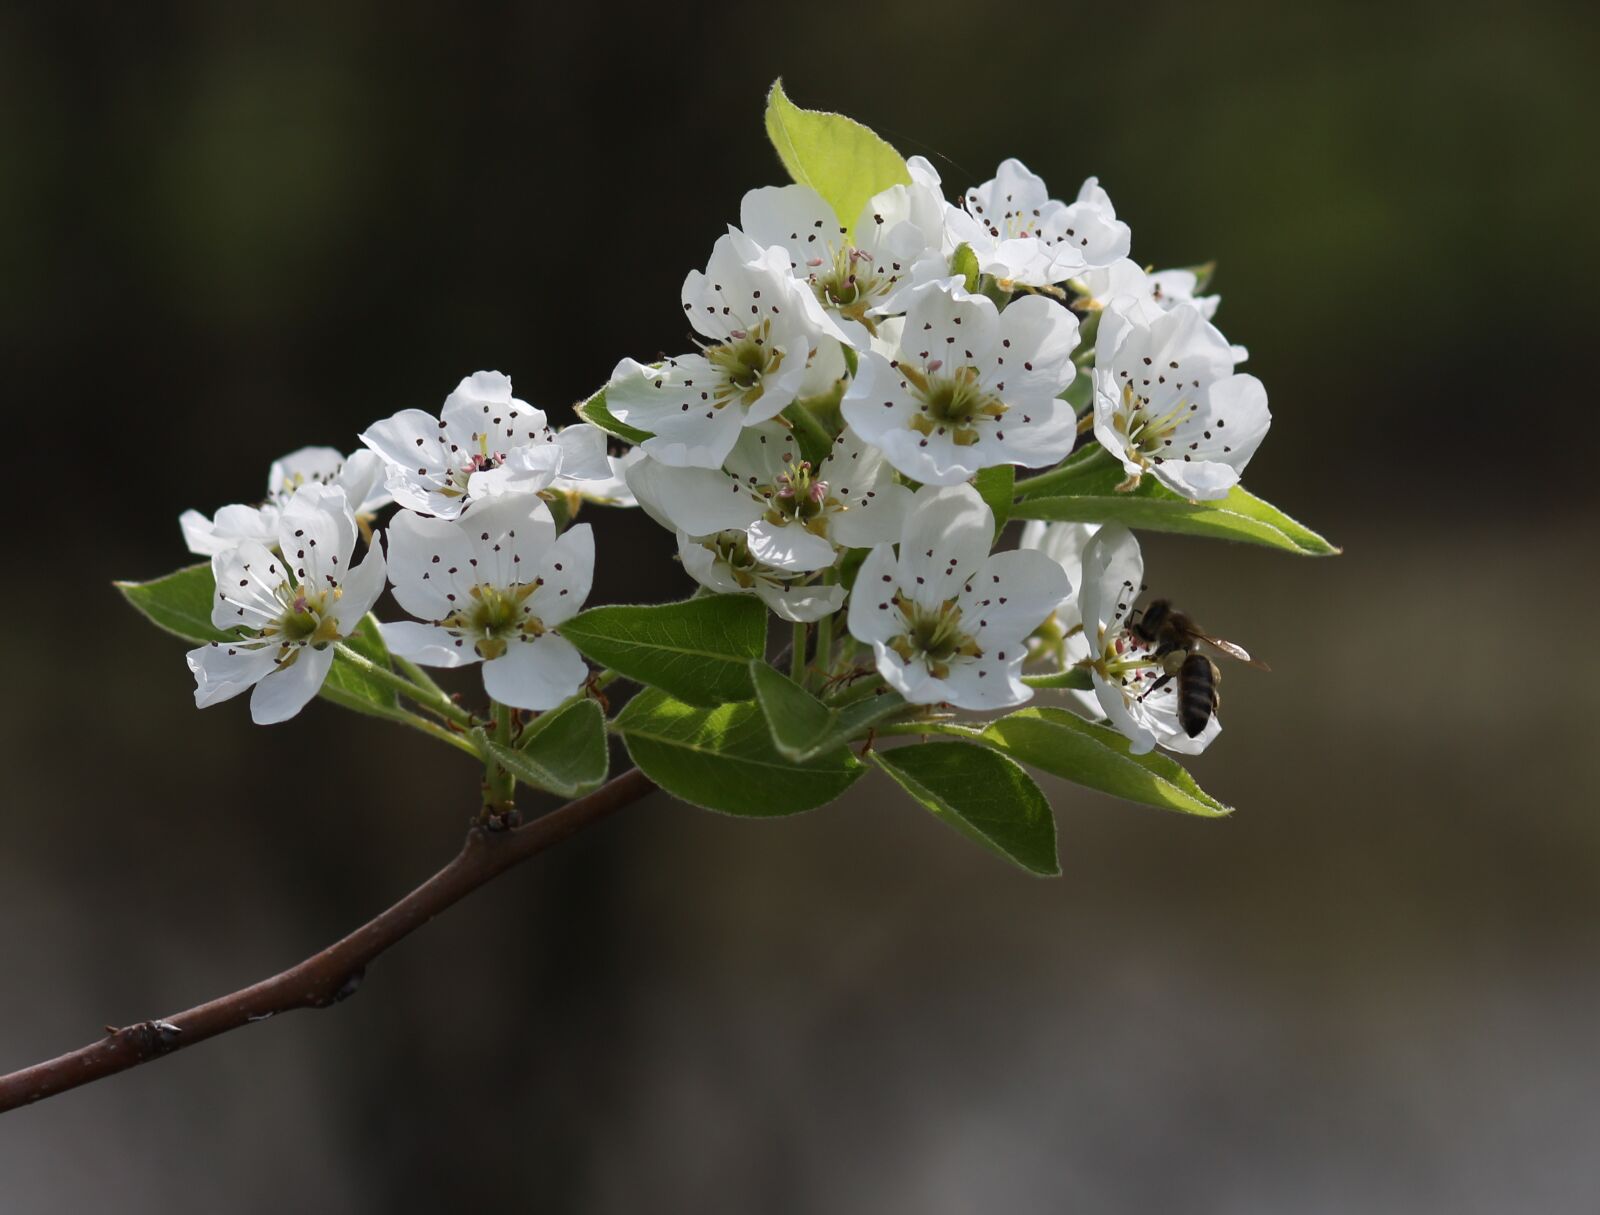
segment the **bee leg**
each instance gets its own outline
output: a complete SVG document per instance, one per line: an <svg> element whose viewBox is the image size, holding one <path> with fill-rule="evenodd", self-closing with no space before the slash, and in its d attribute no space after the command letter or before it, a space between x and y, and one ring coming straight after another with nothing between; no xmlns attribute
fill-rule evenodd
<svg viewBox="0 0 1600 1215"><path fill-rule="evenodd" d="M1173 673L1164 673L1138 698L1141 703L1146 697L1160 689L1174 678Z"/></svg>

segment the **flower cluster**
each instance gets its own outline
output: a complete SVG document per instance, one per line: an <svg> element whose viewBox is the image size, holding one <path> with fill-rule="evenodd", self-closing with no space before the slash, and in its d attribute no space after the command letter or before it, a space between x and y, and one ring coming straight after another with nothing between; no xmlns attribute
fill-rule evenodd
<svg viewBox="0 0 1600 1215"><path fill-rule="evenodd" d="M273 464L262 503L222 507L210 520L190 510L180 520L190 550L210 558L216 589L210 622L230 636L189 652L200 707L252 690L251 715L260 724L292 718L323 687L339 647L353 640L388 584L399 606L417 619L375 625L391 655L411 663L445 668L482 661L486 688L496 702L538 711L558 705L582 687L588 668L558 629L588 597L595 562L591 528L585 523L559 533L546 499L566 495L631 505L622 477L624 461L608 456L605 433L585 423L555 430L541 411L513 397L509 377L481 371L462 380L437 417L411 408L376 423L360 436L365 447L346 458L329 448L304 448ZM383 531L373 530L377 512L394 503L400 506Z"/></svg>
<svg viewBox="0 0 1600 1215"><path fill-rule="evenodd" d="M580 423L557 430L497 372L464 378L437 415L408 408L368 427L355 454L306 447L272 465L265 500L182 517L189 547L210 559L217 588L211 623L229 636L189 653L201 706L253 689L252 714L262 723L292 717L322 686L338 652L371 627L401 663L445 668L482 662L487 693L502 706L545 711L581 690L588 668L560 629L587 599L596 556L589 524L563 527L579 500L640 507L673 534L684 569L708 592L755 596L796 628L797 664L824 690L874 677L909 704L991 710L1028 701L1036 683L1065 687L1071 705L1122 730L1136 750L1200 751L1218 732L1213 681L1189 665L1195 637L1141 614L1142 565L1136 541L1120 526L1029 522L1018 548L997 548L996 505L1011 506L1015 470L1051 469L1096 447L1130 494L1151 477L1160 490L1194 502L1228 495L1270 424L1261 382L1234 369L1246 355L1212 324L1217 305L1197 270L1148 271L1130 259L1131 232L1093 177L1065 202L1016 159L950 202L932 165L913 157L900 180L845 215L808 184L752 189L702 269L687 274L680 299L695 348L650 364L624 358ZM411 620L365 623L386 585ZM807 662L807 625L818 640Z"/></svg>
<svg viewBox="0 0 1600 1215"><path fill-rule="evenodd" d="M1019 550L995 552L995 515L975 487L987 470L1051 468L1093 441L1125 470L1120 492L1136 491L1146 475L1189 501L1227 495L1270 422L1260 381L1233 368L1246 356L1212 325L1218 297L1203 295L1201 271L1148 271L1129 259L1130 231L1093 177L1067 202L1015 159L950 203L931 164L912 157L906 182L874 195L858 215L841 215L809 185L756 188L744 197L739 220L684 283L681 305L697 336L694 350L649 365L624 358L605 387L604 406L616 423L647 434L625 476L634 498L657 521L675 532L684 568L709 591L758 595L779 617L805 626L844 611L850 639L871 651L870 670L909 702L991 710L1028 700L1025 665L1091 672L1094 690L1069 693L1075 706L1122 729L1135 749L1201 750L1218 729L1214 712L1194 737L1177 721L1173 655L1189 642L1141 637L1135 626L1138 549L1129 533L1081 524L1028 524ZM854 678L861 669L819 652L824 679ZM1108 569L1135 576L1107 592ZM1113 599L1123 610L1096 616Z"/></svg>

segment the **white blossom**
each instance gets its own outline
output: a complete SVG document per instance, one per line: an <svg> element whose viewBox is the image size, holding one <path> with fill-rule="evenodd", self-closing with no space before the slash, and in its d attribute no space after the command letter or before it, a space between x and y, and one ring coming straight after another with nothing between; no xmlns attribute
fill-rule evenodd
<svg viewBox="0 0 1600 1215"><path fill-rule="evenodd" d="M1084 549L1099 529L1099 524L1030 520L1024 526L1019 541L1019 548L1040 550L1062 567L1073 586L1028 640L1031 661L1046 661L1059 671L1069 670L1091 656L1091 646L1084 632L1079 598L1082 576ZM1065 695L1075 706L1098 717L1098 704L1091 692L1070 689Z"/></svg>
<svg viewBox="0 0 1600 1215"><path fill-rule="evenodd" d="M896 307L897 293L920 273L924 278L948 274L948 261L942 254L945 203L936 189L914 181L911 185L896 185L873 196L856 219L854 236L834 210L813 188L799 184L748 191L741 204L741 229L760 246L784 248L793 274L813 292L824 309L831 314L856 350L867 349L879 315Z"/></svg>
<svg viewBox="0 0 1600 1215"><path fill-rule="evenodd" d="M1222 730L1217 714L1212 712L1199 736L1189 737L1178 720L1178 680L1168 679L1157 687L1165 672L1152 646L1127 626L1143 586L1143 560L1136 538L1122 525L1108 525L1100 529L1085 548L1079 597L1085 632L1091 643L1091 673L1095 697L1112 726L1130 740L1132 754L1146 754L1156 746L1182 754L1199 754Z"/></svg>
<svg viewBox="0 0 1600 1215"><path fill-rule="evenodd" d="M277 543L279 516L297 489L306 484L334 485L342 489L358 517L367 517L392 501L383 485L384 465L374 453L362 449L347 457L331 447L303 447L273 462L269 470L266 499L255 505L236 504L221 507L211 519L195 510L184 511L178 522L190 552L209 557L250 539L270 548Z"/></svg>
<svg viewBox="0 0 1600 1215"><path fill-rule="evenodd" d="M1129 258L1120 258L1109 266L1092 269L1073 279L1071 285L1083 297L1075 306L1097 310L1106 307L1114 300L1125 297L1145 303L1152 313L1167 311L1180 304L1192 303L1207 320L1213 319L1220 302L1220 296L1215 294L1202 296L1196 294L1199 278L1195 271L1185 269L1147 270Z"/></svg>
<svg viewBox="0 0 1600 1215"><path fill-rule="evenodd" d="M1106 266L1127 255L1130 247L1129 226L1117 220L1108 195L1093 176L1085 181L1074 203L1068 204L1052 198L1044 182L1019 161L1011 158L1000 165L993 179L964 193L961 207L950 207L946 220L954 241L970 245L980 269L1008 286L1045 287L1077 277L1090 269Z"/></svg>
<svg viewBox="0 0 1600 1215"><path fill-rule="evenodd" d="M385 584L385 559L376 541L360 563L351 568L357 540L357 524L342 488L311 483L300 488L277 514L276 553L258 539L247 538L211 558L217 598L212 607L212 625L221 630L239 630L237 640L214 642L190 651L186 660L196 680L195 704L202 709L252 688L251 715L258 724L272 724L295 716L320 690L333 663L336 643L352 634L380 595Z"/></svg>
<svg viewBox="0 0 1600 1215"><path fill-rule="evenodd" d="M1196 295L1200 277L1195 271L1186 269L1147 270L1125 257L1107 268L1090 270L1070 284L1081 296L1073 305L1076 310L1101 311L1115 301L1127 301L1124 305L1145 320L1184 305L1193 305L1207 321L1213 319L1220 303L1220 295ZM1234 342L1230 347L1235 365L1248 359L1248 348Z"/></svg>
<svg viewBox="0 0 1600 1215"><path fill-rule="evenodd" d="M838 345L846 336L824 310L810 287L792 275L789 254L779 246L764 248L734 229L718 240L704 273L693 270L686 278L681 297L686 318L706 341L699 350L650 367L625 358L617 366L606 389L606 406L620 421L653 435L641 445L649 456L676 466L719 468L744 428L773 418L800 395L824 388L845 371ZM813 364L821 345L827 357Z"/></svg>
<svg viewBox="0 0 1600 1215"><path fill-rule="evenodd" d="M1235 484L1271 424L1265 391L1256 377L1233 371L1235 355L1226 338L1190 303L1151 316L1143 305L1119 299L1103 312L1096 342L1094 428L1099 442L1121 461L1133 485L1147 471L1176 493L1191 500L1223 498Z"/></svg>
<svg viewBox="0 0 1600 1215"><path fill-rule="evenodd" d="M466 517L449 521L402 510L389 525L390 571L396 601L419 621L381 624L382 635L393 654L424 665L447 668L484 661L484 686L495 701L522 709L547 711L579 691L589 672L580 654L557 630L580 609L590 590L594 566L593 532L588 524L575 525L558 536L548 507L534 495L511 495L485 499Z"/></svg>
<svg viewBox="0 0 1600 1215"><path fill-rule="evenodd" d="M438 419L419 409L406 409L370 427L360 437L388 466L386 485L398 503L411 509L444 518L457 518L478 500L503 494L525 494L547 489L559 475L578 478L609 478L604 432L588 424L572 425L558 432L548 425L545 413L513 397L511 379L499 372L481 371L463 379L446 400Z"/></svg>
<svg viewBox="0 0 1600 1215"><path fill-rule="evenodd" d="M898 539L910 496L880 452L864 444L848 427L837 437L828 455L816 469L802 457L793 433L775 422L745 428L721 469L678 468L647 458L630 469L627 480L637 497L663 525L698 537L731 530L744 531L752 558L780 570L802 573L832 567L840 547L864 548Z"/></svg>
<svg viewBox="0 0 1600 1215"><path fill-rule="evenodd" d="M809 575L779 569L757 560L750 551L748 534L744 530L731 529L697 538L679 530L677 536L680 559L686 571L704 588L722 594L755 594L780 618L795 623L810 623L839 610L845 604L846 590L837 584L807 582Z"/></svg>
<svg viewBox="0 0 1600 1215"><path fill-rule="evenodd" d="M915 291L892 357L877 350L863 354L841 405L846 422L867 442L881 449L893 466L908 477L927 484L949 485L968 480L982 467L1003 464L1043 467L1057 463L1073 448L1077 421L1072 407L1057 397L1074 379L1073 350L1078 340L1078 322L1069 310L1039 295L1020 298L1000 312L988 297L952 293L935 284Z"/></svg>
<svg viewBox="0 0 1600 1215"><path fill-rule="evenodd" d="M889 544L876 547L860 567L851 597L848 621L851 635L872 646L879 674L911 703L947 703L975 710L1020 704L1033 694L1020 679L1029 635L1070 592L1070 580L1058 564L1038 550L1019 550L990 554L995 527L992 512L970 485L939 487L929 485L917 492L896 552Z"/></svg>
<svg viewBox="0 0 1600 1215"><path fill-rule="evenodd" d="M605 506L629 508L638 506L637 499L627 484L628 471L646 457L641 447L632 447L620 455L606 455L609 476L595 478L578 478L564 475L558 476L550 488L581 501Z"/></svg>

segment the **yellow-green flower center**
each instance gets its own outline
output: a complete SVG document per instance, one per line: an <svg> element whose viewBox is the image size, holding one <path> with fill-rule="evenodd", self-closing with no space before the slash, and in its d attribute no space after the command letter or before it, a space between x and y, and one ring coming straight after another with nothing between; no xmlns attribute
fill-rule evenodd
<svg viewBox="0 0 1600 1215"><path fill-rule="evenodd" d="M953 598L932 609L922 607L902 595L896 595L895 603L906 623L905 631L888 642L888 646L905 662L922 661L937 679L948 678L950 660L958 656L981 657L982 651L972 637L963 630L961 612Z"/></svg>
<svg viewBox="0 0 1600 1215"><path fill-rule="evenodd" d="M910 426L925 436L948 433L956 446L971 446L982 437L977 425L984 420L994 421L1004 416L1008 408L998 397L982 388L978 369L965 365L947 374L938 374L936 363L932 374L924 374L902 363L899 368L921 402L918 413L911 418Z"/></svg>
<svg viewBox="0 0 1600 1215"><path fill-rule="evenodd" d="M261 630L260 636L286 646L308 644L318 648L337 641L341 637L338 620L331 614L331 608L343 595L338 587L317 591L285 581L276 588L275 595L284 610L276 620Z"/></svg>
<svg viewBox="0 0 1600 1215"><path fill-rule="evenodd" d="M505 655L510 641L534 639L546 631L543 622L526 607L526 601L538 588L541 582L537 581L500 589L481 583L470 590L470 601L441 623L443 627L460 637L473 639L475 652L485 661Z"/></svg>
<svg viewBox="0 0 1600 1215"><path fill-rule="evenodd" d="M768 318L750 330L737 332L728 341L705 349L705 357L719 374L720 382L712 392L711 402L718 410L733 401L749 407L763 396L765 378L776 373L783 361L783 352L770 344L771 322Z"/></svg>

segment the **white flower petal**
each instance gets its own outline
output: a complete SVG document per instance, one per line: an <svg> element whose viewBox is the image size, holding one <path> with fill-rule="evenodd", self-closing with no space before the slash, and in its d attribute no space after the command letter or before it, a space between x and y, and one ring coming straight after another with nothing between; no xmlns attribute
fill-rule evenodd
<svg viewBox="0 0 1600 1215"><path fill-rule="evenodd" d="M902 590L921 607L931 609L959 594L980 568L992 547L994 532L993 514L970 484L950 487L925 486L916 493L900 546L899 581Z"/></svg>
<svg viewBox="0 0 1600 1215"><path fill-rule="evenodd" d="M780 246L787 253L793 273L804 280L810 273L830 267L836 252L844 243L845 231L832 207L810 186L796 184L779 187L765 187L748 191L741 202L740 227L747 236L763 247Z"/></svg>
<svg viewBox="0 0 1600 1215"><path fill-rule="evenodd" d="M320 591L341 585L348 573L356 542L357 529L343 490L338 487L309 483L298 489L283 510L278 524L280 552L299 582Z"/></svg>
<svg viewBox="0 0 1600 1215"><path fill-rule="evenodd" d="M743 411L735 404L718 409L709 406L698 410L691 416L662 418L655 425L655 435L640 444L646 453L662 463L682 467L719 468L732 450L744 424Z"/></svg>
<svg viewBox="0 0 1600 1215"><path fill-rule="evenodd" d="M905 621L893 601L898 591L899 564L890 545L881 543L865 558L858 572L849 604L848 631L858 640L868 643L881 643L889 641L904 630Z"/></svg>
<svg viewBox="0 0 1600 1215"><path fill-rule="evenodd" d="M421 410L407 409L371 426L359 436L362 442L389 465L390 471L386 478L386 487L401 505L426 511L430 504L429 492L441 488L445 483L440 473L451 462L440 420Z"/></svg>
<svg viewBox="0 0 1600 1215"><path fill-rule="evenodd" d="M1055 607L1071 593L1071 582L1060 565L1040 551L1020 549L990 555L956 602L970 634L986 652L1009 651L1012 658L1022 649L1023 640L1048 617ZM996 655L1004 661L1007 655Z"/></svg>
<svg viewBox="0 0 1600 1215"><path fill-rule="evenodd" d="M330 614L338 621L341 638L350 636L381 595L386 585L386 564L380 538L375 535L371 546L363 560L352 570L342 584L342 594L331 606Z"/></svg>
<svg viewBox="0 0 1600 1215"><path fill-rule="evenodd" d="M604 431L588 423L580 423L565 427L555 435L554 442L561 450L560 472L562 476L583 480L603 480L612 477L612 469L607 450L607 437Z"/></svg>
<svg viewBox="0 0 1600 1215"><path fill-rule="evenodd" d="M294 661L265 675L256 685L251 698L251 713L254 723L264 725L278 723L294 717L321 689L334 660L334 651L331 645L320 649L308 646L298 646L294 651Z"/></svg>
<svg viewBox="0 0 1600 1215"><path fill-rule="evenodd" d="M801 523L792 520L778 525L762 517L750 525L748 531L750 551L758 560L782 570L804 572L826 569L833 564L836 556L833 545L826 539L811 532Z"/></svg>
<svg viewBox="0 0 1600 1215"><path fill-rule="evenodd" d="M948 676L943 681L947 690L946 700L958 707L973 710L983 710L1009 707L1021 704L1031 699L1034 691L1021 681L1023 659L1021 651L1008 660L991 659L987 657L952 662Z"/></svg>
<svg viewBox="0 0 1600 1215"><path fill-rule="evenodd" d="M1131 753L1135 755L1147 754L1154 748L1156 740L1154 732L1131 714L1120 686L1114 686L1097 672L1091 672L1093 688L1097 700L1110 724L1129 740Z"/></svg>
<svg viewBox="0 0 1600 1215"><path fill-rule="evenodd" d="M1085 629L1097 653L1105 639L1121 631L1143 583L1143 564L1138 542L1127 528L1119 524L1107 524L1089 542L1084 553L1083 578L1078 593Z"/></svg>
<svg viewBox="0 0 1600 1215"><path fill-rule="evenodd" d="M629 487L637 498L650 504L653 513L665 519L669 527L685 531L692 535L706 535L728 529L744 529L761 516L763 506L738 481L719 469L673 467L646 456L628 470L627 479Z"/></svg>
<svg viewBox="0 0 1600 1215"><path fill-rule="evenodd" d="M402 621L398 622L380 622L379 630L389 651L396 656L423 665L439 667L454 667L473 663L479 660L475 647L436 624Z"/></svg>
<svg viewBox="0 0 1600 1215"><path fill-rule="evenodd" d="M587 524L577 524L565 531L546 550L537 569L540 586L527 601L527 607L548 627L557 626L578 612L591 590L595 563L595 551L592 528Z"/></svg>
<svg viewBox="0 0 1600 1215"><path fill-rule="evenodd" d="M285 566L280 558L257 541L247 540L215 555L212 560L212 571L218 597L212 604L211 621L214 627L225 630L240 627L258 630L272 623L283 613L285 605L278 597L278 589L289 582Z"/></svg>
<svg viewBox="0 0 1600 1215"><path fill-rule="evenodd" d="M812 623L837 611L844 606L846 595L845 589L837 585L814 584L801 586L758 579L754 591L777 616L792 623Z"/></svg>
<svg viewBox="0 0 1600 1215"><path fill-rule="evenodd" d="M187 665L196 679L195 700L197 708L205 708L238 695L257 683L276 667L276 647L269 645L251 645L217 642L190 650L186 656Z"/></svg>
<svg viewBox="0 0 1600 1215"><path fill-rule="evenodd" d="M991 376L1005 382L1005 388L1000 394L1006 401L1029 402L1054 398L1071 384L1075 376L1073 353L1079 342L1079 323L1070 310L1044 296L1034 295L1014 300L999 317L998 326L1002 349L998 352L999 362Z"/></svg>
<svg viewBox="0 0 1600 1215"><path fill-rule="evenodd" d="M578 651L564 639L552 633L533 640L514 642L508 646L505 654L484 664L483 673L486 690L495 701L517 708L539 711L555 708L580 690L588 676L588 669Z"/></svg>
<svg viewBox="0 0 1600 1215"><path fill-rule="evenodd" d="M876 668L887 683L910 704L933 704L948 701L951 691L944 682L934 677L922 661L907 662L881 642L873 642L873 648Z"/></svg>
<svg viewBox="0 0 1600 1215"><path fill-rule="evenodd" d="M388 572L398 604L413 616L430 621L446 619L464 600L475 581L472 571L474 553L465 532L454 523L401 510L387 528L388 552Z"/></svg>
<svg viewBox="0 0 1600 1215"><path fill-rule="evenodd" d="M692 537L680 531L677 535L679 556L686 572L704 587L718 593L745 593L745 588L740 585L723 562L718 561L716 554L706 541Z"/></svg>

